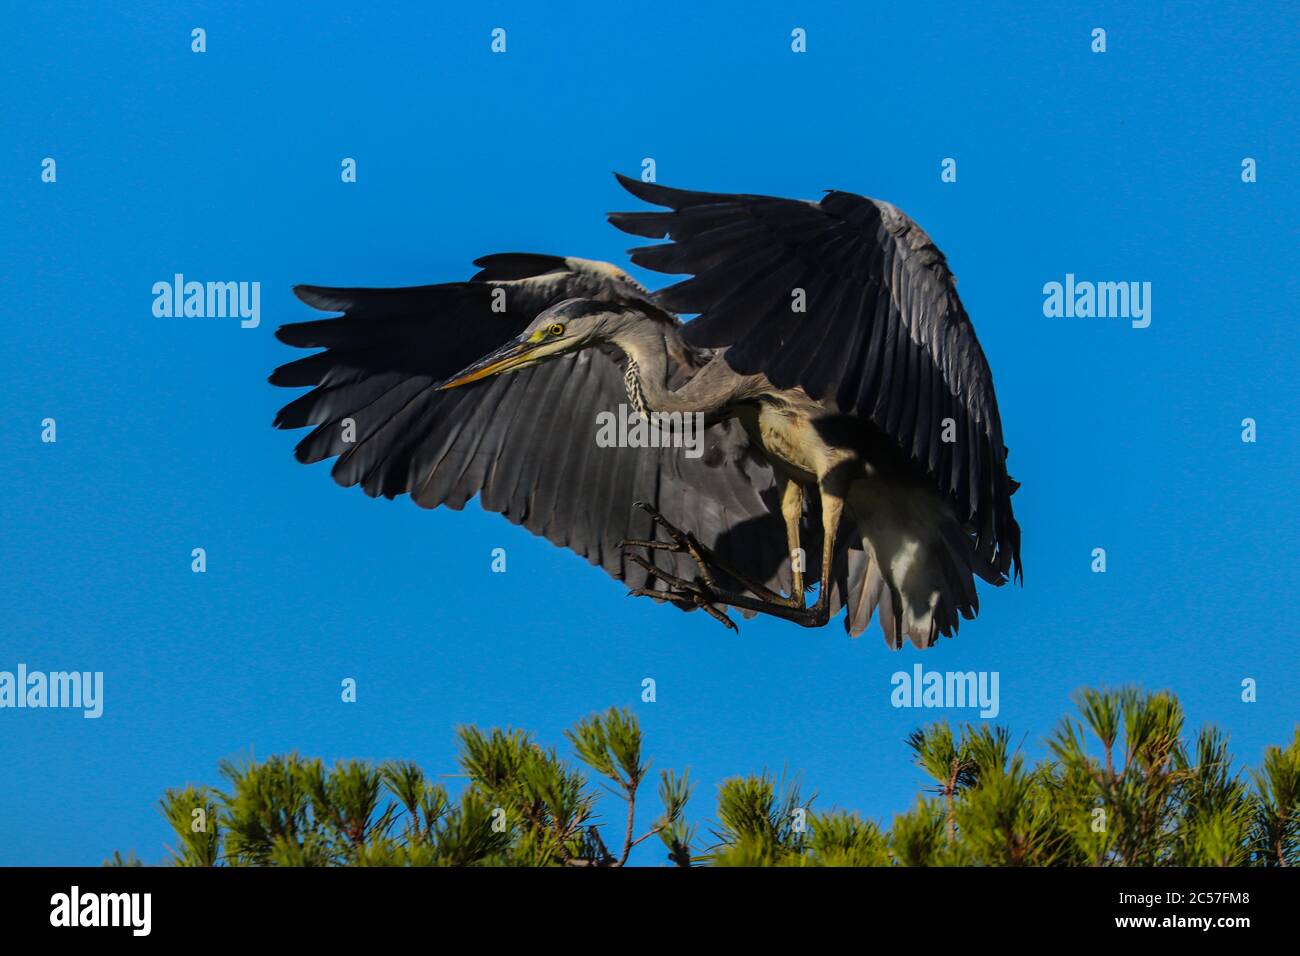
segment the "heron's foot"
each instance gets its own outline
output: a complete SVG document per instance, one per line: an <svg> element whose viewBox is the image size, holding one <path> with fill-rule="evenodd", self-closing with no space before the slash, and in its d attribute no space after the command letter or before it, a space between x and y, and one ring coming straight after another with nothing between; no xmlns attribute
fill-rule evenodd
<svg viewBox="0 0 1300 956"><path fill-rule="evenodd" d="M665 519L661 513L645 502L637 501L634 506L646 512L657 527L662 528L670 540L669 541L633 539L624 539L621 543L625 550L637 547L643 548L648 551L659 550L689 555L698 567L700 576L707 586L716 586L706 556L707 551L692 534L680 530Z"/></svg>
<svg viewBox="0 0 1300 956"><path fill-rule="evenodd" d="M669 601L686 608L698 607L732 631L738 633L738 627L726 613L724 603L718 599L717 585L709 566L708 551L692 534L682 531L671 524L654 507L639 501L635 505L645 511L655 524L667 534L669 541L633 539L625 539L621 542L626 558L647 572L646 585L628 592L633 596L645 596ZM689 555L697 566L698 574L695 580L688 581L651 563L649 553L656 550ZM657 590L651 586L657 580L666 585L666 590ZM633 553L634 548L646 548L646 557Z"/></svg>
<svg viewBox="0 0 1300 956"><path fill-rule="evenodd" d="M638 554L628 553L627 558L647 571L647 586L629 590L631 596L644 596L670 601L683 607L698 607L736 633L739 629L726 613L728 607L777 617L808 628L817 628L825 625L829 620L828 608L820 602L812 607L793 608L784 603L774 603L744 595L729 592L698 580L688 581L655 566ZM657 590L650 586L655 579L667 585L666 590Z"/></svg>
<svg viewBox="0 0 1300 956"><path fill-rule="evenodd" d="M788 620L807 628L819 628L825 626L829 621L829 605L819 601L811 607L802 607L792 613L779 615ZM762 613L775 613L771 611L763 611Z"/></svg>
<svg viewBox="0 0 1300 956"><path fill-rule="evenodd" d="M707 589L689 582L685 588L670 584L669 590L656 590L650 587L633 588L629 592L629 596L641 596L670 601L682 607L699 607L729 630L738 633L739 629L727 614L724 606L713 603Z"/></svg>
<svg viewBox="0 0 1300 956"><path fill-rule="evenodd" d="M626 539L622 542L624 548L641 547L648 551L659 550L689 555L699 569L699 578L715 593L722 591L714 574L718 572L734 581L764 604L780 605L791 609L804 609L802 593L788 598L774 591L722 558L700 542L693 534L678 529L650 504L639 501L634 504L649 515L655 526L663 530L670 541Z"/></svg>

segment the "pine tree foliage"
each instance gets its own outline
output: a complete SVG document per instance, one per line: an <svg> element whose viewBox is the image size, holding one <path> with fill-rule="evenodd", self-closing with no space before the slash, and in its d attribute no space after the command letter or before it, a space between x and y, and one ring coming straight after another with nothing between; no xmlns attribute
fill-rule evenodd
<svg viewBox="0 0 1300 956"><path fill-rule="evenodd" d="M647 823L651 769L639 724L632 712L613 708L581 720L564 735L573 760L517 729L459 729L459 765L466 782L454 798L413 762L340 761L332 766L294 754L220 765L224 787L189 786L167 790L159 805L176 838L165 862L178 866L624 866L638 845L657 838L667 863L679 866L1278 866L1300 863L1300 727L1286 746L1267 748L1257 770L1237 768L1225 736L1212 726L1187 739L1182 708L1173 694L1120 690L1082 690L1076 697L1077 714L1063 719L1047 741L1047 757L1032 766L1005 727L938 723L919 728L907 739L916 767L929 780L909 810L894 817L889 828L840 808L819 812L796 778L766 772L722 781L706 839L685 817L693 789L688 772L662 771L657 776L658 813ZM135 855L116 852L106 866L141 866ZM621 809L604 819L602 791Z"/></svg>

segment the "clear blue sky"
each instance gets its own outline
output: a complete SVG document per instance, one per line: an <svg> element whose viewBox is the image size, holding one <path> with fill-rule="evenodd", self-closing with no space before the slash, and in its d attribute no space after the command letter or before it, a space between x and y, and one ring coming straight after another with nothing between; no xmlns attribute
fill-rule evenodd
<svg viewBox="0 0 1300 956"><path fill-rule="evenodd" d="M1159 13L1104 2L1051 12L1042 4L682 4L410 5L383 15L363 3L85 4L7 10L0 34L0 365L5 383L0 429L0 668L104 670L106 711L98 721L65 711L0 711L0 863L97 863L117 848L158 861L169 836L155 805L165 786L216 781L219 758L293 750L325 757L414 758L432 772L454 772L454 725L518 725L554 742L574 719L614 704L636 708L657 767L690 768L700 784L692 814L705 819L724 776L789 766L830 804L889 821L921 785L902 738L930 713L891 708L889 675L910 666L1001 672L1001 718L1036 756L1076 687L1131 682L1178 692L1193 724L1219 722L1245 761L1291 735L1300 691L1294 613L1300 514L1296 489L1297 83L1294 4L1169 4ZM474 505L461 513L374 500L292 460L293 435L269 427L286 394L264 380L290 353L271 333L312 313L290 295L293 283L400 285L465 278L478 254L529 249L617 260L634 241L603 222L606 210L632 207L609 173L636 173L647 156L667 185L812 197L831 187L891 200L919 221L947 254L995 374L1024 534L1025 588L983 589L981 617L933 651L888 653L875 626L859 641L762 619L732 637L707 618L632 599L598 570ZM246 331L230 320L154 319L150 286L178 272L197 279L261 281L262 326ZM1043 317L1042 286L1065 277L1152 282L1153 324ZM508 574L489 573L492 548L508 549ZM359 703L340 703L340 680L358 679ZM491 28L507 29L508 53L489 53ZM359 182L340 183L341 158L357 158ZM1259 702L1240 702L1242 678L1259 680ZM808 54L790 53L792 28L807 29ZM1092 27L1106 28L1108 53L1089 52ZM1092 548L1107 548L1108 573L1090 573ZM57 445L39 441L43 418L58 419ZM208 573L191 573L190 550L207 548ZM191 28L206 28L208 53L190 52ZM639 703L642 678L657 680L657 703ZM1242 418L1258 420L1258 443L1240 441ZM1258 160L1258 183L1241 182L1242 158ZM57 159L57 183L40 182L42 158ZM939 181L944 157L958 160L958 182Z"/></svg>

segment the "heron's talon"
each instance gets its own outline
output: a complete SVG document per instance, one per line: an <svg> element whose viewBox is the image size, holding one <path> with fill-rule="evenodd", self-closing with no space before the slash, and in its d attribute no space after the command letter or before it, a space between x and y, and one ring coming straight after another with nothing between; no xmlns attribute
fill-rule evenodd
<svg viewBox="0 0 1300 956"><path fill-rule="evenodd" d="M641 547L649 549L669 551L677 553L687 553L686 547L675 542L663 542L652 540L630 539L624 539L619 545L625 550L632 547Z"/></svg>
<svg viewBox="0 0 1300 956"><path fill-rule="evenodd" d="M628 593L632 596L646 596L669 601L685 608L698 607L729 629L738 633L738 627L722 609L725 605L714 592L714 581L692 536L682 533L670 524L654 509L642 501L635 505L650 514L655 523L664 528L673 539L672 543L655 540L624 539L621 544L625 552L625 558L645 571L647 576L647 586L633 589ZM655 550L689 554L699 568L699 577L692 581L688 581L652 563L647 557ZM665 590L656 590L648 585L657 580L666 585ZM637 547L645 548L648 556L644 557L630 550Z"/></svg>
<svg viewBox="0 0 1300 956"><path fill-rule="evenodd" d="M666 600L680 606L700 608L731 631L739 634L739 629L722 608L709 599L713 596L698 584L688 589L672 587L662 591L646 587L629 589L628 595L649 597L659 600Z"/></svg>

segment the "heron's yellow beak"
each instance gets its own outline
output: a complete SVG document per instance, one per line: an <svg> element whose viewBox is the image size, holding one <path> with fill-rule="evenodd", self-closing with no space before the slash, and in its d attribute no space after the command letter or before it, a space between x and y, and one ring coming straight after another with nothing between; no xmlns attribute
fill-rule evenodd
<svg viewBox="0 0 1300 956"><path fill-rule="evenodd" d="M439 391L454 388L482 379L504 373L528 364L539 343L532 341L522 341L515 340L508 343L455 375L437 387Z"/></svg>

